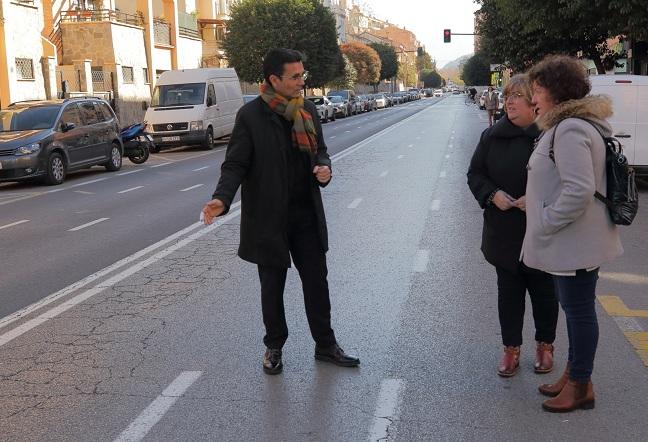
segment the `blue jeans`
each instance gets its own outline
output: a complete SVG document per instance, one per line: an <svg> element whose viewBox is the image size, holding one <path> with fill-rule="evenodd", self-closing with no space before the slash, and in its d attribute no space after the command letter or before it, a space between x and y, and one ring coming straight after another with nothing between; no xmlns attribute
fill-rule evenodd
<svg viewBox="0 0 648 442"><path fill-rule="evenodd" d="M598 341L599 331L595 306L595 293L598 276L598 269L590 271L578 270L575 276L553 276L557 295L560 303L565 313L569 343L568 359L571 364L569 378L578 382L584 383L589 381L593 370L593 365Z"/></svg>

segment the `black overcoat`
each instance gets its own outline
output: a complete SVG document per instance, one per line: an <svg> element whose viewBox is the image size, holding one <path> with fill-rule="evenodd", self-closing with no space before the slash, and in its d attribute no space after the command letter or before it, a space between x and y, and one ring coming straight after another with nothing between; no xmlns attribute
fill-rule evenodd
<svg viewBox="0 0 648 442"><path fill-rule="evenodd" d="M527 178L527 164L533 149L534 141L541 133L535 124L525 129L515 126L505 117L483 132L472 158L467 175L469 187L479 204L484 210L484 218L481 249L488 262L514 273L518 271L520 254L526 227L525 213L516 207L503 212L493 204L486 205L489 195L497 189L501 189L516 199L525 195Z"/></svg>
<svg viewBox="0 0 648 442"><path fill-rule="evenodd" d="M282 267L290 267L287 224L288 218L289 188L287 168L287 150L297 148L289 144L280 115L274 111L258 96L239 110L221 169L221 176L213 196L223 202L227 213L240 185L241 188L241 219L239 255L242 259L257 264ZM310 184L313 206L317 221L318 232L323 250L328 251L328 235L320 188L326 185L318 182L312 172L315 165L326 165L332 169L316 108L311 101L305 100L304 108L312 115L317 132L318 149L316 154L311 154L309 172L312 177Z"/></svg>

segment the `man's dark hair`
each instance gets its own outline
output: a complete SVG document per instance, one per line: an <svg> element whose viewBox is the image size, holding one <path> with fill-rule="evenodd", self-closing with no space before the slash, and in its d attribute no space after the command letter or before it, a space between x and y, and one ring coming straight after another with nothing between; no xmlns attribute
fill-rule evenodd
<svg viewBox="0 0 648 442"><path fill-rule="evenodd" d="M305 55L296 50L283 48L274 48L267 52L263 59L263 69L264 77L267 83L270 83L269 76L274 75L279 76L283 75L284 69L284 64L288 63L301 62L305 61Z"/></svg>
<svg viewBox="0 0 648 442"><path fill-rule="evenodd" d="M539 63L531 68L528 73L531 84L536 84L548 90L551 97L559 103L572 99L580 99L586 96L591 90L591 85L587 70L581 61L574 57L563 55L551 55L546 57Z"/></svg>

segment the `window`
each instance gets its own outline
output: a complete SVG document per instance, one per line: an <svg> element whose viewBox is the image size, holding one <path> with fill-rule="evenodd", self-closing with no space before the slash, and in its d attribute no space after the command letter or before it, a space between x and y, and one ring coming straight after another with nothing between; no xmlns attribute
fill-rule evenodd
<svg viewBox="0 0 648 442"><path fill-rule="evenodd" d="M90 103L89 101L86 102L82 102L79 107L80 107L81 113L86 124L87 125L95 124L101 122L103 119L103 115L101 115L101 119L97 114L97 112L91 101Z"/></svg>
<svg viewBox="0 0 648 442"><path fill-rule="evenodd" d="M213 83L208 86L207 102L211 101L211 105L215 105L216 103L216 96Z"/></svg>
<svg viewBox="0 0 648 442"><path fill-rule="evenodd" d="M152 107L169 106L179 106L196 105L205 103L205 83L189 83L185 84L178 84L155 86L151 104Z"/></svg>
<svg viewBox="0 0 648 442"><path fill-rule="evenodd" d="M134 79L133 68L134 67L122 66L122 74L124 83L134 83Z"/></svg>
<svg viewBox="0 0 648 442"><path fill-rule="evenodd" d="M69 104L64 110L62 114L60 119L59 126L64 123L68 124L69 123L73 123L77 128L83 125L80 114L78 108L77 104Z"/></svg>
<svg viewBox="0 0 648 442"><path fill-rule="evenodd" d="M21 80L31 80L35 79L34 75L33 60L28 58L16 58L15 60L16 66L17 78Z"/></svg>
<svg viewBox="0 0 648 442"><path fill-rule="evenodd" d="M149 84L150 82L149 72L148 68L144 67L146 68L142 68L143 75L144 81L145 84Z"/></svg>
<svg viewBox="0 0 648 442"><path fill-rule="evenodd" d="M95 104L96 107L101 110L104 116L104 120L108 121L113 119L114 115L112 111L109 106L106 103L100 102Z"/></svg>

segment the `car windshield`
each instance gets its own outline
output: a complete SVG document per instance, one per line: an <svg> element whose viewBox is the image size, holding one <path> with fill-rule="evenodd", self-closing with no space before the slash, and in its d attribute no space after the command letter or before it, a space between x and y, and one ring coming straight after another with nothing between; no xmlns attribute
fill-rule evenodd
<svg viewBox="0 0 648 442"><path fill-rule="evenodd" d="M321 97L309 97L308 99L314 103L314 104L319 105L323 105L324 103L324 99Z"/></svg>
<svg viewBox="0 0 648 442"><path fill-rule="evenodd" d="M334 103L340 103L344 101L342 97L338 96L328 96L329 100Z"/></svg>
<svg viewBox="0 0 648 442"><path fill-rule="evenodd" d="M151 107L176 106L204 104L205 83L188 83L186 84L160 85L155 88L151 103Z"/></svg>
<svg viewBox="0 0 648 442"><path fill-rule="evenodd" d="M20 131L48 129L53 127L57 116L60 109L60 105L52 105L48 106L21 107L13 109L7 109L0 111L0 131L4 132L13 131Z"/></svg>

